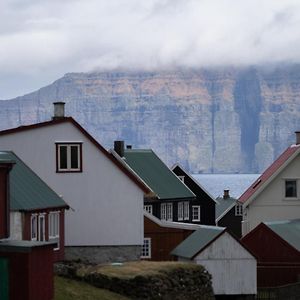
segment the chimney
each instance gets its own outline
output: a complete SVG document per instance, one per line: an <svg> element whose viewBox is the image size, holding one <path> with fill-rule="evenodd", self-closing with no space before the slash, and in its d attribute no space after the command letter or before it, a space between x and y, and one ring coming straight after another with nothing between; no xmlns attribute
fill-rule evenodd
<svg viewBox="0 0 300 300"><path fill-rule="evenodd" d="M65 117L65 102L55 102L53 103L54 107L54 117L53 115L52 119L55 120L61 119Z"/></svg>
<svg viewBox="0 0 300 300"><path fill-rule="evenodd" d="M114 150L120 157L124 157L124 141L114 141Z"/></svg>
<svg viewBox="0 0 300 300"><path fill-rule="evenodd" d="M127 145L126 148L128 149L132 149L132 145Z"/></svg>
<svg viewBox="0 0 300 300"><path fill-rule="evenodd" d="M227 199L230 198L229 189L224 189L223 198L223 199Z"/></svg>
<svg viewBox="0 0 300 300"><path fill-rule="evenodd" d="M296 136L296 145L299 145L300 143L300 131L297 131L295 132Z"/></svg>

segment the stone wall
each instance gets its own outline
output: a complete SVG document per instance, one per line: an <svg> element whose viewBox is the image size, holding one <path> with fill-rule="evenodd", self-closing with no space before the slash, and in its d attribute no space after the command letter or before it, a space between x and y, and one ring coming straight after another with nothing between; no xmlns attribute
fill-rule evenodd
<svg viewBox="0 0 300 300"><path fill-rule="evenodd" d="M76 247L65 247L65 260L72 261L79 260L83 262L94 263L120 262L140 260L141 246L85 246L83 247L79 246Z"/></svg>

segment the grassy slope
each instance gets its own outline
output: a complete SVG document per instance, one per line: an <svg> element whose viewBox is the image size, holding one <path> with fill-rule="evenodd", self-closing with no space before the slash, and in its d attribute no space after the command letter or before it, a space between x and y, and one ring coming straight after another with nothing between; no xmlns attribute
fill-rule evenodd
<svg viewBox="0 0 300 300"><path fill-rule="evenodd" d="M55 279L55 296L54 300L112 300L128 300L130 299L120 295L106 290L96 288L88 284L56 276Z"/></svg>

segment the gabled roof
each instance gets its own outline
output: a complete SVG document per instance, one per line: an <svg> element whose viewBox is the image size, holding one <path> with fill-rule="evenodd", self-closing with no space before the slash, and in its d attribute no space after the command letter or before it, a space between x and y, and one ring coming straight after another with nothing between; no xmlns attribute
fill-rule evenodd
<svg viewBox="0 0 300 300"><path fill-rule="evenodd" d="M237 199L230 197L225 199L222 197L218 197L216 200L217 204L216 205L216 221L218 221L228 212L236 205Z"/></svg>
<svg viewBox="0 0 300 300"><path fill-rule="evenodd" d="M71 123L88 139L110 160L125 174L137 185L146 193L149 193L149 189L130 172L111 154L94 139L84 128L71 117L62 117L62 118L50 120L50 121L43 122L30 125L22 126L10 129L0 131L0 136L10 134L16 133L24 131L37 129L42 127L51 126L56 124L67 123Z"/></svg>
<svg viewBox="0 0 300 300"><path fill-rule="evenodd" d="M245 192L241 195L238 201L244 204L248 203L264 189L276 176L280 172L299 154L300 150L300 145L292 145L285 150L263 173Z"/></svg>
<svg viewBox="0 0 300 300"><path fill-rule="evenodd" d="M278 221L270 222L264 222L264 224L278 235L284 240L292 246L299 251L300 251L300 219L295 219L297 220Z"/></svg>
<svg viewBox="0 0 300 300"><path fill-rule="evenodd" d="M213 201L217 203L215 199L201 184L193 178L193 176L188 173L179 163L174 164L171 168L171 169L174 173L176 172L174 172L175 168L179 168L181 172L185 174L184 176L186 176L190 178L199 188L203 190L203 192L207 194Z"/></svg>
<svg viewBox="0 0 300 300"><path fill-rule="evenodd" d="M186 185L182 183L180 179L169 169L151 149L125 149L124 152L125 161L135 172L151 189L156 194L159 199L178 199L195 198L195 196Z"/></svg>
<svg viewBox="0 0 300 300"><path fill-rule="evenodd" d="M10 190L10 209L14 211L31 211L50 208L68 208L68 206L62 198L58 195L36 174L20 159L12 152L6 151L0 153L0 161L8 160L14 162L14 165L12 169L9 174Z"/></svg>
<svg viewBox="0 0 300 300"><path fill-rule="evenodd" d="M221 235L227 230L222 227L207 226L204 228L199 229L193 233L189 236L174 249L171 253L173 255L182 257L190 259L194 258L197 254L201 252Z"/></svg>

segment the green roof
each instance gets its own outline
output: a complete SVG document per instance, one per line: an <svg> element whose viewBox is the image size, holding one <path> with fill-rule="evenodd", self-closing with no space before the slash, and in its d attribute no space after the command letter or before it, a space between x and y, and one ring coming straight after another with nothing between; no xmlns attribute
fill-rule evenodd
<svg viewBox="0 0 300 300"><path fill-rule="evenodd" d="M48 185L23 162L17 157L14 153L5 151L6 152L0 152L0 162L9 161L15 163L12 169L9 174L10 178L10 209L16 211L29 211L48 208L53 208L66 207L68 206L61 197L56 194Z"/></svg>
<svg viewBox="0 0 300 300"><path fill-rule="evenodd" d="M300 219L295 220L280 221L274 222L265 222L263 223L267 226L277 234L283 239L299 251L300 251Z"/></svg>
<svg viewBox="0 0 300 300"><path fill-rule="evenodd" d="M197 230L188 237L175 248L171 253L173 255L186 258L191 259L196 255L211 242L219 235L226 230L222 227L207 226L203 226L203 228Z"/></svg>
<svg viewBox="0 0 300 300"><path fill-rule="evenodd" d="M161 160L151 149L147 150L126 149L124 152L125 161L138 175L152 190L160 199L172 199L191 198L195 198L195 196L180 180Z"/></svg>

